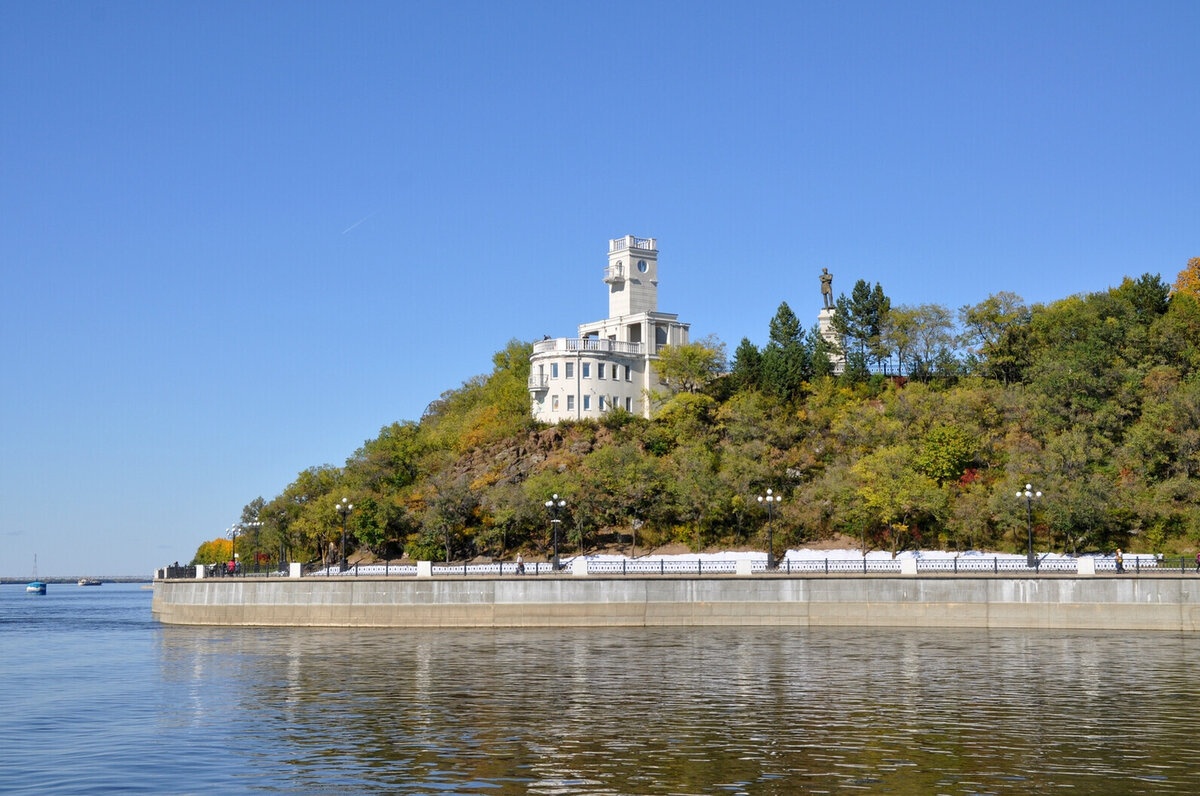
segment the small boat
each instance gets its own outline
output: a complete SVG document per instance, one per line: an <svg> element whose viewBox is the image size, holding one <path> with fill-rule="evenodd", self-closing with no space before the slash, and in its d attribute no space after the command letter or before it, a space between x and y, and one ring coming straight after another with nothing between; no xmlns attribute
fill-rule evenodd
<svg viewBox="0 0 1200 796"><path fill-rule="evenodd" d="M37 575L37 560L35 554L34 561L33 580L26 585L26 593L45 595L47 590L46 582L38 580Z"/></svg>
<svg viewBox="0 0 1200 796"><path fill-rule="evenodd" d="M102 580L87 578L86 577L78 579L78 586L98 586L102 585Z"/></svg>

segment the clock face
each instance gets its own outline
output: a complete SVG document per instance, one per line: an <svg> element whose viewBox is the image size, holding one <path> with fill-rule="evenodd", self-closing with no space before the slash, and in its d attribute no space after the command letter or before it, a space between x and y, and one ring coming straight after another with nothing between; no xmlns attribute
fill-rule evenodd
<svg viewBox="0 0 1200 796"><path fill-rule="evenodd" d="M639 272L644 273L648 270L648 266L645 260L639 260L637 264L637 269L638 267Z"/></svg>

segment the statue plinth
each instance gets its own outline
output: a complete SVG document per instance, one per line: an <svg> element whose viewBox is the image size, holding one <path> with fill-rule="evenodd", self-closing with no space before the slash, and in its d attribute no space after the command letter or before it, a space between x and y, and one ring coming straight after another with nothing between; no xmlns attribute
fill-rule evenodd
<svg viewBox="0 0 1200 796"><path fill-rule="evenodd" d="M834 373L839 375L844 372L846 361L844 355L840 353L842 348L840 338L834 326L833 320L836 313L835 309L826 307L820 310L818 317L819 327L819 332L822 338L832 346L834 350L829 353L828 357L833 367Z"/></svg>

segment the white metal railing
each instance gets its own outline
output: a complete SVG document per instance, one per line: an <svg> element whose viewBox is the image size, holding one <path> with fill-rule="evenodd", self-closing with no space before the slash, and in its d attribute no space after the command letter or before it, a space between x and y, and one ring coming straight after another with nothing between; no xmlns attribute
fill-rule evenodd
<svg viewBox="0 0 1200 796"><path fill-rule="evenodd" d="M639 249L652 251L656 249L656 239L652 238L640 238L630 235L619 238L610 240L610 252L620 251L627 249Z"/></svg>
<svg viewBox="0 0 1200 796"><path fill-rule="evenodd" d="M866 557L856 556L826 558L785 556L777 563L776 573L799 575L828 574L904 574L903 560L914 563L913 571L918 574L1006 573L1071 575L1080 571L1080 559L1063 556L1041 555L1031 569L1023 555L974 555L943 557L892 558L886 555L871 554ZM737 572L738 560L748 561L751 573L766 572L765 553L756 557L739 559L711 556L628 559L613 557L586 558L586 570L589 575L731 575ZM529 562L524 564L524 573L518 573L516 562L433 564L430 573L435 576L546 575L555 573L550 562ZM1200 575L1200 566L1193 558L1163 559L1151 554L1125 555L1123 573L1127 575L1180 573ZM304 575L321 577L354 576L415 577L419 573L416 563L354 564L341 572L337 566L307 570ZM197 578L196 567L166 567L155 572L155 579ZM1117 563L1113 557L1092 556L1095 572L1115 572ZM284 571L255 573L240 571L226 577L283 577ZM574 557L563 558L561 571L570 573L575 562ZM227 576L214 570L203 577Z"/></svg>
<svg viewBox="0 0 1200 796"><path fill-rule="evenodd" d="M549 353L555 351L572 352L591 352L636 355L642 355L644 349L643 344L618 341L589 337L587 338L559 338L535 342L533 348L533 354Z"/></svg>
<svg viewBox="0 0 1200 796"><path fill-rule="evenodd" d="M549 378L545 375L535 375L530 376L528 380L528 388L533 391L545 390L548 389L549 383Z"/></svg>
<svg viewBox="0 0 1200 796"><path fill-rule="evenodd" d="M1078 558L1041 556L1033 568L1028 567L1025 557L1005 555L980 557L917 558L915 570L918 574L980 573L1073 574L1078 571ZM737 560L703 557L633 559L609 558L586 559L586 567L588 575L731 575L737 572ZM902 574L901 559L869 556L849 558L813 558L785 557L777 562L776 574ZM517 565L514 561L481 564L433 564L430 573L435 576L455 576L517 575ZM334 567L305 574L319 576L417 576L417 567L413 564L352 565L344 573ZM1161 562L1153 555L1125 556L1124 573L1128 575L1155 573L1171 574L1175 569L1167 562ZM545 562L525 563L524 575L549 575L555 573L552 564ZM1096 572L1114 572L1115 560L1111 557L1095 557ZM749 559L750 572L766 573L765 556ZM574 558L563 558L561 573L570 573ZM1184 558L1177 571L1200 573L1200 569L1192 569Z"/></svg>

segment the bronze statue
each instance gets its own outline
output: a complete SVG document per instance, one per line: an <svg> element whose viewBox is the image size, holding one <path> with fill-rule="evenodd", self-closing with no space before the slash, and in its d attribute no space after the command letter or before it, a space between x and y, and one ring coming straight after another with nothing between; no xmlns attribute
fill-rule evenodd
<svg viewBox="0 0 1200 796"><path fill-rule="evenodd" d="M825 309L833 309L834 307L832 292L832 276L825 267L820 275L821 285L821 291Z"/></svg>

